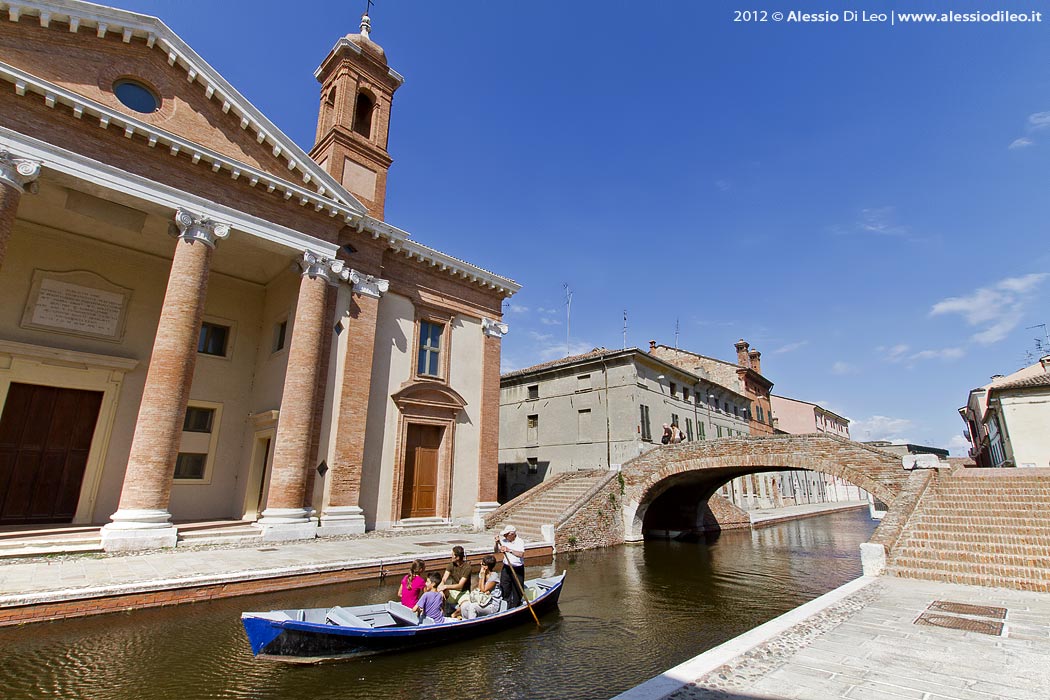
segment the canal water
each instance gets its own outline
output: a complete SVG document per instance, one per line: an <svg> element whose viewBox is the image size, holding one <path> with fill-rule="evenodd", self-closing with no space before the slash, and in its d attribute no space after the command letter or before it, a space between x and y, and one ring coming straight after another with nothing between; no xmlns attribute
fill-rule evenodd
<svg viewBox="0 0 1050 700"><path fill-rule="evenodd" d="M242 610L363 604L393 598L396 580L308 589L0 630L0 696L6 700L57 698L68 700L181 700L234 699L271 700L483 698L572 700L610 697L861 575L858 545L869 538L875 526L864 509L791 522L755 531L726 532L698 543L654 542L556 557L550 566L529 568L528 576L563 570L568 572L559 610L542 618L542 629L531 624L486 637L443 647L317 666L295 666L252 659L239 619Z"/></svg>

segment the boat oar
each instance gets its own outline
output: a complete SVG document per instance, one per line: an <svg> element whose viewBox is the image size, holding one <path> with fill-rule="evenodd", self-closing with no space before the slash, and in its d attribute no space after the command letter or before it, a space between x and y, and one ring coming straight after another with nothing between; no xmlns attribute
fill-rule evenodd
<svg viewBox="0 0 1050 700"><path fill-rule="evenodd" d="M514 581L538 627L542 628L537 615L532 607L527 595L513 567L505 561L503 562L504 567L508 568Z"/></svg>

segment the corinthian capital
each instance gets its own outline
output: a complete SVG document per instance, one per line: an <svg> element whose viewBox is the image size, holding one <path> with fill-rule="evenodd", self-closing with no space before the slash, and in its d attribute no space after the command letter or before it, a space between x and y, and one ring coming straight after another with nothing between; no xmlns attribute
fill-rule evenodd
<svg viewBox="0 0 1050 700"><path fill-rule="evenodd" d="M484 335L497 338L501 338L510 330L507 324L486 318L482 318L482 327Z"/></svg>
<svg viewBox="0 0 1050 700"><path fill-rule="evenodd" d="M351 269L347 276L348 281L352 284L353 292L378 299L389 289L389 281Z"/></svg>
<svg viewBox="0 0 1050 700"><path fill-rule="evenodd" d="M217 239L224 239L229 235L230 229L229 224L215 221L203 215L197 215L181 208L176 211L174 223L177 228L177 237L189 242L199 241L214 249Z"/></svg>
<svg viewBox="0 0 1050 700"><path fill-rule="evenodd" d="M22 192L35 192L37 188L37 180L43 162L17 156L0 147L0 180Z"/></svg>

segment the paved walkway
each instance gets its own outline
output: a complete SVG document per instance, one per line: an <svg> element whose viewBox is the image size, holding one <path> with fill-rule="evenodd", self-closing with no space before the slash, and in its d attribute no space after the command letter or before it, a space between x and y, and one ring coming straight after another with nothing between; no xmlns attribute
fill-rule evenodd
<svg viewBox="0 0 1050 700"><path fill-rule="evenodd" d="M695 658L623 694L615 700L825 700L835 698L858 700L996 700L1046 700L1050 693L1050 595L1046 594L894 578L864 578L857 580ZM936 601L1005 608L1005 619L997 620L994 611L952 606L929 609ZM1001 634L993 633L1002 622Z"/></svg>
<svg viewBox="0 0 1050 700"><path fill-rule="evenodd" d="M867 500L847 501L807 504L774 508L762 508L747 511L753 527L765 527L783 522L848 510L852 510L870 507Z"/></svg>
<svg viewBox="0 0 1050 700"><path fill-rule="evenodd" d="M0 607L56 602L88 597L108 596L292 575L310 574L342 569L385 565L401 569L403 563L416 558L429 559L449 558L452 545L459 544L471 555L492 552L492 534L461 529L450 529L392 536L364 536L280 544L256 543L248 547L181 548L140 554L63 556L54 558L42 557L0 564Z"/></svg>

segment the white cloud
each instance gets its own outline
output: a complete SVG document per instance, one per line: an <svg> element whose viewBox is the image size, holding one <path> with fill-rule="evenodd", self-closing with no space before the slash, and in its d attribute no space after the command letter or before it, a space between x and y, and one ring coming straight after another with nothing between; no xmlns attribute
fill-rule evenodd
<svg viewBox="0 0 1050 700"><path fill-rule="evenodd" d="M912 422L908 419L875 415L869 418L853 421L850 426L850 432L853 439L862 441L879 440L884 440L901 443L910 441L904 436L913 429Z"/></svg>
<svg viewBox="0 0 1050 700"><path fill-rule="evenodd" d="M848 363L841 361L837 361L832 365L831 370L832 373L838 375L844 375L853 374L858 371L856 367Z"/></svg>
<svg viewBox="0 0 1050 700"><path fill-rule="evenodd" d="M1050 127L1050 111L1032 113L1027 119L1028 127L1033 130L1038 130Z"/></svg>
<svg viewBox="0 0 1050 700"><path fill-rule="evenodd" d="M564 339L558 339L554 335L530 330L528 334L534 343L532 350L534 356L527 366L575 355L586 353L594 349L595 345L581 341L571 341L567 347Z"/></svg>
<svg viewBox="0 0 1050 700"><path fill-rule="evenodd" d="M530 310L528 307L511 303L507 308L507 313L520 314L526 313Z"/></svg>
<svg viewBox="0 0 1050 700"><path fill-rule="evenodd" d="M890 206L884 207L863 209L857 226L861 231L878 235L897 236L907 233L907 229L895 223L894 218L895 207Z"/></svg>
<svg viewBox="0 0 1050 700"><path fill-rule="evenodd" d="M1011 142L1008 147L1010 150L1014 150L1026 148L1031 146L1035 143L1032 139L1025 137L1020 137Z"/></svg>
<svg viewBox="0 0 1050 700"><path fill-rule="evenodd" d="M909 355L907 359L912 362L921 360L942 359L948 360L961 358L966 354L962 348L952 347L938 350L924 350Z"/></svg>
<svg viewBox="0 0 1050 700"><path fill-rule="evenodd" d="M1004 279L992 286L980 288L968 296L947 298L933 305L929 315L959 314L969 326L984 326L970 338L980 344L990 344L1004 339L1022 320L1025 307L1031 299L1031 295L1050 274L1046 273L1033 273L1023 276Z"/></svg>
<svg viewBox="0 0 1050 700"><path fill-rule="evenodd" d="M541 324L546 325L561 325L561 321L555 318L544 316L539 319Z"/></svg>
<svg viewBox="0 0 1050 700"><path fill-rule="evenodd" d="M724 179L720 179L715 181L716 188L723 192L726 192L730 190L732 186L730 182Z"/></svg>
<svg viewBox="0 0 1050 700"><path fill-rule="evenodd" d="M785 354L803 348L809 344L808 340L796 342L787 344L772 351L772 354Z"/></svg>
<svg viewBox="0 0 1050 700"><path fill-rule="evenodd" d="M902 361L911 347L906 344L897 344L890 347L883 346L879 346L876 350L883 353L887 361L893 362Z"/></svg>
<svg viewBox="0 0 1050 700"><path fill-rule="evenodd" d="M969 441L965 439L962 435L956 434L949 439L947 447L953 456L967 456L971 445Z"/></svg>

